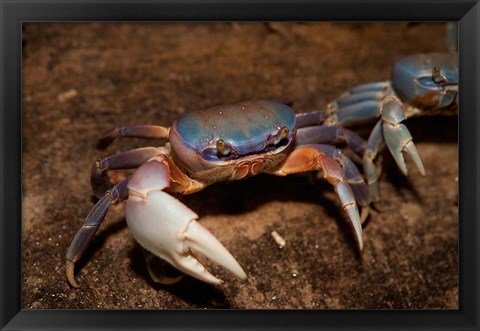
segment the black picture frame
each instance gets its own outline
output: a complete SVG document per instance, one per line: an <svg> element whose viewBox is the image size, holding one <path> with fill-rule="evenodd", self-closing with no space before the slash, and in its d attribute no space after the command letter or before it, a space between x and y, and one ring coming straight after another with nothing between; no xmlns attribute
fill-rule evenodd
<svg viewBox="0 0 480 331"><path fill-rule="evenodd" d="M69 329L180 329L184 330L203 329L211 330L222 329L273 329L277 330L312 329L446 329L476 330L480 328L479 245L479 146L479 62L480 4L476 1L398 1L381 2L375 1L308 1L304 0L252 1L245 0L223 1L133 1L12 1L4 0L0 2L1 20L1 68L2 76L0 126L0 210L1 216L0 323L2 330ZM257 310L169 310L161 311L145 310L113 311L97 310L21 310L21 64L21 24L27 21L323 21L459 21L460 99L462 112L459 118L459 218L459 310L377 311Z"/></svg>

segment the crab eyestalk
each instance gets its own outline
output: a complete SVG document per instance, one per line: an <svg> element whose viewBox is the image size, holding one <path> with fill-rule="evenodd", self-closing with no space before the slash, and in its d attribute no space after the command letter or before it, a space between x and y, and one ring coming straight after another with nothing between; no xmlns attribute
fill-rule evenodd
<svg viewBox="0 0 480 331"><path fill-rule="evenodd" d="M432 71L432 79L436 84L440 84L446 81L446 78L442 75L439 67L434 67Z"/></svg>
<svg viewBox="0 0 480 331"><path fill-rule="evenodd" d="M276 145L280 143L282 139L283 139L287 138L289 134L289 130L288 127L284 126L278 128L278 132L274 135L271 136L268 141L269 144Z"/></svg>
<svg viewBox="0 0 480 331"><path fill-rule="evenodd" d="M281 127L279 131L280 137L282 139L286 138L287 136L288 138L289 131L288 127L284 126L282 127Z"/></svg>
<svg viewBox="0 0 480 331"><path fill-rule="evenodd" d="M216 145L217 150L218 152L221 156L225 156L229 155L231 151L229 147L225 144L224 140L220 139L218 139Z"/></svg>

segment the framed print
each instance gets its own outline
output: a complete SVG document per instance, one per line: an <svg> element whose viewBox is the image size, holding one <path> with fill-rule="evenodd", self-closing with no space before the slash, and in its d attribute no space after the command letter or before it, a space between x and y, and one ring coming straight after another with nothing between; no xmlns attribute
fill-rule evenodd
<svg viewBox="0 0 480 331"><path fill-rule="evenodd" d="M300 1L167 2L163 1L127 2L23 2L3 1L2 43L1 182L2 269L1 324L4 330L65 328L86 329L342 329L347 328L478 329L478 99L478 61L479 4L474 1L393 2L389 3Z"/></svg>

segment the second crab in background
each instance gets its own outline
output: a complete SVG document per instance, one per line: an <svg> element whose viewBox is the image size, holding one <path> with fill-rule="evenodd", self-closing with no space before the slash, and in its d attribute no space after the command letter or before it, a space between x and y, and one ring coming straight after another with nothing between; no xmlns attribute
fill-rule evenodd
<svg viewBox="0 0 480 331"><path fill-rule="evenodd" d="M363 151L363 166L366 179L370 189L370 196L373 203L378 203L380 199L378 186L379 170L374 162L384 141L404 176L408 173L403 153L407 154L411 157L419 172L425 176L425 170L419 154L409 131L403 122L408 118L413 116L434 115L455 115L458 110L458 56L456 52L451 53L439 53L417 54L405 57L396 62L393 66L390 80L361 84L349 90L328 105L324 123L333 126L346 126L365 122L371 120L378 119L370 135Z"/></svg>

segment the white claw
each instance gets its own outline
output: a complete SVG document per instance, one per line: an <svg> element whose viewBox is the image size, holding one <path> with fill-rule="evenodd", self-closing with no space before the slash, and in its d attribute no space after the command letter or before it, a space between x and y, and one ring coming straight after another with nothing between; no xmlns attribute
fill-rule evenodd
<svg viewBox="0 0 480 331"><path fill-rule="evenodd" d="M246 274L236 260L216 238L206 229L197 222L198 216L179 201L163 191L157 190L146 193L136 194L131 189L126 210L126 220L132 235L144 248L168 262L178 269L185 273L208 283L219 284L221 281L206 270L204 266L194 256L193 250L199 252L220 265L241 279L246 279Z"/></svg>
<svg viewBox="0 0 480 331"><path fill-rule="evenodd" d="M196 221L192 219L184 233L186 249L188 250L192 249L199 252L231 272L237 277L242 280L246 279L246 275L244 271L236 260L222 244L206 229L202 225Z"/></svg>

